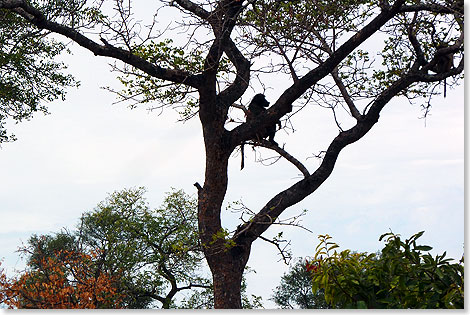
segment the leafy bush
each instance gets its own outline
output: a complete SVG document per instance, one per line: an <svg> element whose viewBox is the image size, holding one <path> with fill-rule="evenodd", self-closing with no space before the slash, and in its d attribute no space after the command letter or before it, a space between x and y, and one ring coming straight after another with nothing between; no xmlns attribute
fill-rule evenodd
<svg viewBox="0 0 470 315"><path fill-rule="evenodd" d="M315 256L313 261L307 263L306 269L312 273L312 283L313 291L324 290L325 300L333 308L397 308L401 309L414 308L425 308L429 309L442 308L464 308L464 262L463 258L457 263L451 263L452 259L446 258L446 253L434 257L427 252L433 248L425 245L417 245L416 240L423 235L422 231L403 241L399 235L392 233L383 234L378 241L385 240L385 246L379 254L355 253L350 250L336 251L339 246L331 240L330 235L319 235L320 243L317 247Z"/></svg>

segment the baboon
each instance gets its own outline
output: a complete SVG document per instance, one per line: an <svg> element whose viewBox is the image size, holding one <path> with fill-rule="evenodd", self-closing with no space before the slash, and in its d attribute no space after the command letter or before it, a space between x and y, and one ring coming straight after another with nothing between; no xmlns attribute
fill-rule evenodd
<svg viewBox="0 0 470 315"><path fill-rule="evenodd" d="M264 94L256 94L253 98L248 107L248 110L246 114L247 122L253 119L262 113L266 111L270 103L266 99ZM281 126L280 120L276 123L267 127L257 133L254 139L259 141L264 138L268 138L271 143L278 146L277 142L274 141L274 137L277 130L276 130L278 125L280 129ZM241 143L241 171L244 167L244 147L245 143Z"/></svg>
<svg viewBox="0 0 470 315"><path fill-rule="evenodd" d="M453 62L454 57L454 53L450 53L446 54L437 56L436 60L436 64L433 66L431 70L437 74L439 74L447 72L453 68L454 67ZM437 50L448 47L448 45L444 43L441 43L435 46ZM446 81L444 78L444 97L446 97Z"/></svg>
<svg viewBox="0 0 470 315"><path fill-rule="evenodd" d="M453 62L454 57L454 53L450 53L438 56L436 60L436 64L433 66L432 71L438 74L447 72L448 71L454 67ZM448 46L448 45L444 43L439 43L441 44L436 45L436 50L438 50L449 47Z"/></svg>
<svg viewBox="0 0 470 315"><path fill-rule="evenodd" d="M253 119L262 113L266 111L270 103L266 99L264 94L256 94L253 98L248 107L247 121ZM274 141L274 137L277 130L277 126L281 127L280 121L276 121L278 122L268 127L256 134L256 139L259 140L264 138L268 138L268 139L272 144L279 145Z"/></svg>

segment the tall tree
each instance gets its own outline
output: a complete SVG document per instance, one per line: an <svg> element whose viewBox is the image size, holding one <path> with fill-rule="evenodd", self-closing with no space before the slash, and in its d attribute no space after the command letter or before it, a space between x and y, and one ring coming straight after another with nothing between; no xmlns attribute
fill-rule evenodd
<svg viewBox="0 0 470 315"><path fill-rule="evenodd" d="M94 211L86 213L82 216L77 235L80 242L93 249L103 252L103 262L107 270L112 274L121 272L121 289L127 292L127 307L134 308L145 308L154 301L163 308L170 308L174 303L175 295L184 290L209 287L210 281L199 275L203 256L197 232L196 201L182 191L174 190L167 194L162 205L155 209L150 209L144 197L145 188L117 190L97 206Z"/></svg>
<svg viewBox="0 0 470 315"><path fill-rule="evenodd" d="M168 38L189 34L189 40L175 45L169 40L157 41L157 37L165 36L165 32L153 32L155 24L150 23L147 38L132 13L131 0L100 1L68 0L54 1L0 0L0 9L22 19L36 27L41 34L55 33L75 42L96 55L117 60L116 67L122 71L121 81L126 89L117 92L125 99L140 102L159 101L163 105L185 103L184 117L198 116L202 126L206 156L204 184L195 183L198 190L198 224L200 241L213 276L215 308L240 308L242 275L250 254L251 245L270 227L285 210L315 192L331 174L341 150L364 137L378 121L382 110L392 98L400 96L411 100L425 97L425 115L430 108L430 98L438 93L436 88L442 85L444 90L462 76L463 68L463 1L433 0L386 0L376 1L358 0L342 1L308 0L304 1L278 0L230 0L196 1L187 0L161 1L161 7L176 10L181 16L177 19L184 32L167 34ZM296 183L267 199L263 208L251 212L250 220L244 220L231 234L222 226L221 212L228 185L228 161L233 152L244 144L268 147L295 165L303 175ZM279 146L259 138L281 119L285 121L313 103L332 109L334 122L338 127L338 134L320 156L321 164L312 171ZM273 76L286 87L271 107L255 116L237 101L250 94L247 88L257 89L256 78L263 82L268 77ZM373 37L383 44L379 55L362 49ZM244 109L250 119L241 119L236 127L232 127L234 108ZM114 3L114 13L106 14L108 3ZM90 29L99 34L99 38L90 34ZM382 65L372 65L372 61L381 61Z"/></svg>

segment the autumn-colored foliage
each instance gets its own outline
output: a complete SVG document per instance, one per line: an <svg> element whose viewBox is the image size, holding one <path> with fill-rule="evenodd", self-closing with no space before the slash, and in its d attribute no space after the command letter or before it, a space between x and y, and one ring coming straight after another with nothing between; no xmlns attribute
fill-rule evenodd
<svg viewBox="0 0 470 315"><path fill-rule="evenodd" d="M34 269L30 265L28 270L13 278L8 278L4 271L0 269L0 302L11 308L32 309L83 309L106 308L120 308L122 297L117 286L117 275L112 276L102 271L100 267L99 253L86 254L81 252L67 251L60 251L53 257L42 257L34 261Z"/></svg>

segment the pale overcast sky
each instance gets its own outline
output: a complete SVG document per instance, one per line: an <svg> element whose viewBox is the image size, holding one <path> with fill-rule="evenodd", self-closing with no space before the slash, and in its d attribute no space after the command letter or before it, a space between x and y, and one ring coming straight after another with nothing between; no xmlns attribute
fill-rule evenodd
<svg viewBox="0 0 470 315"><path fill-rule="evenodd" d="M66 101L49 104L51 116L38 115L31 121L10 125L10 131L16 134L18 141L2 145L0 152L0 215L3 221L0 233L0 254L9 270L23 266L14 250L32 234L57 232L63 227L73 228L84 211L90 211L111 192L127 187L145 186L148 190L147 197L153 208L161 204L164 193L174 187L195 195L194 182L204 180L204 152L201 128L197 118L185 123L176 123L177 116L170 110L148 113L144 107L133 111L120 104L112 105L116 98L99 86L116 85L114 74L110 73L107 59L95 56L81 49L76 49L70 59L70 70L82 83L81 88L69 90ZM368 135L342 152L332 175L315 193L287 211L286 217L308 210L302 224L314 234L298 228L286 227L270 229L268 235L273 235L282 230L287 238L292 240L292 248L295 258L314 254L318 234L328 233L344 249L373 252L380 250L379 236L391 230L406 237L425 229L422 242L434 247L434 253L447 252L448 256L459 259L463 253L464 237L464 90L462 86L435 98L431 114L426 121L422 120L419 104L411 105L405 99L396 99L386 106L379 122ZM298 171L288 163L282 161L270 167L255 163L251 148L246 148L245 170L239 171L240 157L235 155L230 163L227 201L242 200L249 208L258 209L275 194L298 180ZM330 111L314 108L304 111L310 121L294 121L297 132L288 134L282 131L275 138L312 171L319 164L317 160L305 158L325 149L337 132L332 123ZM268 300L287 268L279 259L275 247L258 239L254 244L248 264L257 273L248 275L248 292L262 296L266 307L274 306ZM227 213L223 218L228 228L235 228L239 214ZM267 91L267 98L273 102L281 90Z"/></svg>

